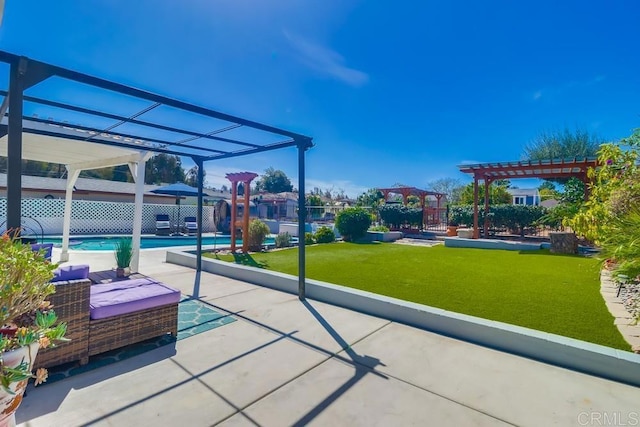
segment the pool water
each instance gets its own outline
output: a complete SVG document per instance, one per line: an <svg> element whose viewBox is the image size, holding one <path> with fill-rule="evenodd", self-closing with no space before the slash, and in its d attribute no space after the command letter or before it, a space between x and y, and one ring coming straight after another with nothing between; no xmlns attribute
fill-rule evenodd
<svg viewBox="0 0 640 427"><path fill-rule="evenodd" d="M125 236L80 236L76 237L70 237L69 250L112 251L115 249L116 242ZM162 248L180 246L195 246L197 242L196 236L141 236L141 249L147 249ZM203 236L202 241L203 246L210 246L217 245L222 247L229 246L231 241L230 236ZM43 243L53 243L55 247L61 247L62 243L62 238L44 238ZM274 238L267 237L264 244L274 244ZM243 242L237 238L236 244L240 246Z"/></svg>

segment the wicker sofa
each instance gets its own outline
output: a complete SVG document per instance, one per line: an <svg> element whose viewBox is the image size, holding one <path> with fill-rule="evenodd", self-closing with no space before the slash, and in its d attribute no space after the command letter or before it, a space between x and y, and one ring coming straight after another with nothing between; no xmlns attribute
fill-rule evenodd
<svg viewBox="0 0 640 427"><path fill-rule="evenodd" d="M92 293L94 300L98 299L96 288L102 285L93 285L89 278L55 281L56 293L50 296L49 300L53 305L60 322L67 322L67 337L70 341L58 343L56 347L41 350L36 359L35 367L49 367L76 361L80 364L86 364L91 356L169 333L175 337L177 332L179 291L178 298L159 300L144 305L130 306L128 312L103 313L102 318L94 318L95 301L92 305ZM118 304L129 292L126 288L127 280L122 282L113 282L123 285L114 298ZM149 280L148 281L159 285L159 282ZM132 302L136 305L134 294Z"/></svg>

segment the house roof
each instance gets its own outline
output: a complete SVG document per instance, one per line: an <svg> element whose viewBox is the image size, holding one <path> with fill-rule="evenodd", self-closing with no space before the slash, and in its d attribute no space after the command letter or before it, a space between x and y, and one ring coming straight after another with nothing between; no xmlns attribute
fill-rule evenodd
<svg viewBox="0 0 640 427"><path fill-rule="evenodd" d="M539 196L539 190L535 188L508 188L507 191L514 196Z"/></svg>
<svg viewBox="0 0 640 427"><path fill-rule="evenodd" d="M82 191L92 193L135 194L135 183L124 182L90 178L78 178L74 186L77 191ZM48 191L59 191L64 192L66 189L66 179L23 175L22 180L22 188L27 189ZM175 196L169 195L162 195L153 193L150 191L160 187L156 185L145 185L144 194L149 196L164 197L175 200ZM0 173L0 188L6 188L7 184L7 177L5 173ZM215 194L209 194L206 189L204 192L206 197L215 197Z"/></svg>

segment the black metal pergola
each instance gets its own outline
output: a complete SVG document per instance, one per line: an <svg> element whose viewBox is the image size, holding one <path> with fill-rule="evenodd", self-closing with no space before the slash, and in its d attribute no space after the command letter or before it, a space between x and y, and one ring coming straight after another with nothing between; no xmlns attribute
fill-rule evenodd
<svg viewBox="0 0 640 427"><path fill-rule="evenodd" d="M0 106L0 138L7 137L7 230L18 230L21 225L21 197L23 146L23 134L35 134L144 151L190 157L198 167L197 223L198 221L196 272L201 273L203 187L205 162L243 156L295 146L298 151L298 179L299 262L298 287L300 300L305 299L305 151L314 146L310 137L149 92L6 52L0 50L0 62L9 65L9 90L0 90L3 100ZM125 113L85 107L64 99L64 91L57 90L63 99L53 99L49 96L34 96L25 92L51 80L72 86L73 90L84 90L88 98L97 90L143 106L135 112ZM71 125L65 120L25 114L25 103L76 117L83 117L82 124L74 124L73 128L83 133L64 131ZM187 114L201 128L209 126L206 131L181 125ZM161 110L163 119L148 119L150 112ZM42 147L43 150L55 150L55 147Z"/></svg>

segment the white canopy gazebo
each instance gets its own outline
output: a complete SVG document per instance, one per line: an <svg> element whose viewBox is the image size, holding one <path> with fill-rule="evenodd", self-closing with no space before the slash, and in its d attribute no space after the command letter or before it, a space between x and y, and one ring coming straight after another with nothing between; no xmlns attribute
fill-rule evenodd
<svg viewBox="0 0 640 427"><path fill-rule="evenodd" d="M132 239L133 255L131 266L134 271L138 271L142 216L145 166L146 162L154 153L143 149L146 142L139 140L140 149L127 148L76 139L64 138L66 136L85 139L90 136L106 141L119 137L106 134L96 136L88 132L70 127L54 128L59 136L53 136L33 133L47 129L47 125L31 122L25 119L23 123L22 154L22 159L64 164L67 169L65 206L63 224L63 240L60 261L69 261L69 246L72 200L74 186L82 170L95 169L127 164L136 183L135 202ZM0 156L7 156L8 142L8 135L0 137Z"/></svg>

